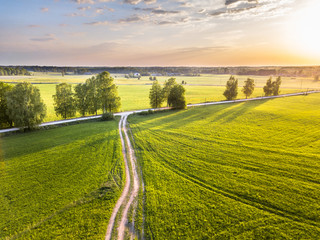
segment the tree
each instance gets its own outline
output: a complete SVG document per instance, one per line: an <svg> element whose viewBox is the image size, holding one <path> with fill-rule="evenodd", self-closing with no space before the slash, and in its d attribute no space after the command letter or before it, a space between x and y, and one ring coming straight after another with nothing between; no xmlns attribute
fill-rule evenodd
<svg viewBox="0 0 320 240"><path fill-rule="evenodd" d="M12 85L1 82L0 83L0 127L3 128L4 128L8 126L12 126L12 121L9 117L7 113L8 109L7 104L7 99L6 97L7 93L11 91L12 89Z"/></svg>
<svg viewBox="0 0 320 240"><path fill-rule="evenodd" d="M169 106L173 107L174 108L181 109L185 109L186 107L185 88L181 85L175 84L171 89L168 98L168 102Z"/></svg>
<svg viewBox="0 0 320 240"><path fill-rule="evenodd" d="M118 95L118 90L117 86L113 83L114 79L110 76L110 73L105 71L105 72L100 73L96 78L98 82L99 86L98 92L103 112L104 113L107 111L111 112L115 112L119 110L121 105L121 99Z"/></svg>
<svg viewBox="0 0 320 240"><path fill-rule="evenodd" d="M77 84L75 88L75 95L74 93L75 100L75 104L76 108L80 113L83 116L85 116L88 111L89 106L88 99L88 86L85 84Z"/></svg>
<svg viewBox="0 0 320 240"><path fill-rule="evenodd" d="M53 95L54 103L54 108L57 116L60 115L65 119L69 117L73 117L75 115L76 111L76 107L74 98L71 86L71 84L64 83L60 83L62 84L56 85L56 95Z"/></svg>
<svg viewBox="0 0 320 240"><path fill-rule="evenodd" d="M263 88L265 95L266 96L271 96L273 92L273 87L272 80L271 76L267 81L265 86Z"/></svg>
<svg viewBox="0 0 320 240"><path fill-rule="evenodd" d="M280 91L280 88L282 81L280 76L278 76L278 78L272 83L273 89L273 94L274 96L279 95Z"/></svg>
<svg viewBox="0 0 320 240"><path fill-rule="evenodd" d="M230 77L226 84L226 89L223 94L226 98L228 100L232 100L236 98L238 94L238 80L233 77L235 76L230 76Z"/></svg>
<svg viewBox="0 0 320 240"><path fill-rule="evenodd" d="M245 80L245 85L243 87L242 91L246 96L246 98L250 97L252 94L254 90L255 85L254 80L255 79L247 78L246 82Z"/></svg>
<svg viewBox="0 0 320 240"><path fill-rule="evenodd" d="M269 96L274 95L274 96L279 95L280 91L280 88L282 81L280 76L274 81L273 82L271 77L267 80L266 84L263 89L265 94L265 96Z"/></svg>
<svg viewBox="0 0 320 240"><path fill-rule="evenodd" d="M35 127L42 122L46 114L46 106L43 102L41 98L39 89L33 86L29 83L23 82L25 83L20 83L14 86L11 91L6 94L7 98L7 113L9 117L13 122L15 127L26 127L29 129L35 128Z"/></svg>
<svg viewBox="0 0 320 240"><path fill-rule="evenodd" d="M99 86L98 80L94 77L93 77L86 80L86 84L88 88L87 96L88 104L88 112L91 114L96 114L97 116L97 112L101 107L101 100L98 92Z"/></svg>
<svg viewBox="0 0 320 240"><path fill-rule="evenodd" d="M154 81L150 90L149 97L150 100L150 104L152 108L159 108L163 102L164 98L163 96L163 92L161 87L157 80L155 81Z"/></svg>
<svg viewBox="0 0 320 240"><path fill-rule="evenodd" d="M167 102L167 106L169 106L168 99L168 97L172 88L177 84L176 81L176 79L175 78L171 78L169 79L166 81L165 81L163 89L163 96L164 98Z"/></svg>

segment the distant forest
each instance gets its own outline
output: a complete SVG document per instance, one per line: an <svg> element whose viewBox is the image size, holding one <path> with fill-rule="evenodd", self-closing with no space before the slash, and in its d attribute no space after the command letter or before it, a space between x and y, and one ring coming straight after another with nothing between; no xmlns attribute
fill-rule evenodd
<svg viewBox="0 0 320 240"><path fill-rule="evenodd" d="M305 77L312 77L319 78L320 72L320 66L304 66L270 67L227 67L75 67L39 66L0 66L0 75L30 75L30 72L58 72L63 74L61 75L69 74L86 75L97 74L106 71L113 73L123 74L138 73L142 76L149 76L153 75L160 76L198 76L202 74L217 74L240 75L267 76Z"/></svg>
<svg viewBox="0 0 320 240"><path fill-rule="evenodd" d="M0 76L7 76L24 75L31 75L30 72L28 72L25 68L17 66L13 67L1 67L0 65Z"/></svg>

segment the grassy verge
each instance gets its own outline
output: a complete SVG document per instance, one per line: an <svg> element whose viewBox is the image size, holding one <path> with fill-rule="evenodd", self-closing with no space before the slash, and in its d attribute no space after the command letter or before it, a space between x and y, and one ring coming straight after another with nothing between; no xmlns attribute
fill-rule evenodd
<svg viewBox="0 0 320 240"><path fill-rule="evenodd" d="M0 172L0 239L13 239L17 238L32 239L103 239L112 210L121 192L125 178L116 120L111 122L93 122L53 129L9 136L2 139L2 156Z"/></svg>
<svg viewBox="0 0 320 240"><path fill-rule="evenodd" d="M165 239L169 236L174 239L320 239L320 188L320 155L318 150L320 146L320 112L318 107L320 103L320 94L225 105L195 108L184 111L175 111L144 116L134 115L129 120L134 136L138 158L141 164L145 183L145 238L156 239Z"/></svg>

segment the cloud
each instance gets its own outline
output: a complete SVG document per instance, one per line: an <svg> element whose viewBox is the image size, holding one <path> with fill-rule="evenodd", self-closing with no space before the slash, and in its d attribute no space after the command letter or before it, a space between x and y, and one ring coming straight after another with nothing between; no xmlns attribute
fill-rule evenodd
<svg viewBox="0 0 320 240"><path fill-rule="evenodd" d="M254 18L260 17L264 18L268 18L281 15L289 9L285 6L294 1L295 0L281 0L279 1L273 0L227 0L225 2L225 6L220 8L209 11L206 11L208 16L219 17L234 19L242 19L256 17Z"/></svg>
<svg viewBox="0 0 320 240"><path fill-rule="evenodd" d="M141 2L144 2L146 4L153 4L157 2L157 0L124 0L123 2L127 4L136 5Z"/></svg>
<svg viewBox="0 0 320 240"><path fill-rule="evenodd" d="M82 13L68 13L70 14L66 14L65 16L74 17L79 17L77 16L85 17L86 15Z"/></svg>
<svg viewBox="0 0 320 240"><path fill-rule="evenodd" d="M65 27L69 25L67 24L65 24L63 23L58 25L61 27Z"/></svg>
<svg viewBox="0 0 320 240"><path fill-rule="evenodd" d="M146 17L141 16L137 15L134 15L127 18L121 19L118 22L118 23L123 24L128 23L141 22L146 20Z"/></svg>
<svg viewBox="0 0 320 240"><path fill-rule="evenodd" d="M147 4L153 4L157 2L157 0L144 0L144 3Z"/></svg>
<svg viewBox="0 0 320 240"><path fill-rule="evenodd" d="M92 22L84 23L84 25L98 26L101 25L108 25L109 24L108 21L95 21L97 22Z"/></svg>
<svg viewBox="0 0 320 240"><path fill-rule="evenodd" d="M95 12L99 14L103 13L104 11L104 9L102 8L96 8Z"/></svg>
<svg viewBox="0 0 320 240"><path fill-rule="evenodd" d="M29 28L36 28L41 27L41 25L28 25Z"/></svg>
<svg viewBox="0 0 320 240"><path fill-rule="evenodd" d="M41 11L44 12L48 12L49 10L49 8L41 8Z"/></svg>
<svg viewBox="0 0 320 240"><path fill-rule="evenodd" d="M71 0L71 1L76 3L79 4L95 4L95 1L93 0Z"/></svg>
<svg viewBox="0 0 320 240"><path fill-rule="evenodd" d="M91 6L86 6L88 7L78 7L77 9L81 11L85 11L91 9Z"/></svg>
<svg viewBox="0 0 320 240"><path fill-rule="evenodd" d="M162 15L171 14L176 14L180 13L180 11L174 10L165 10L158 8L137 8L139 7L133 9L135 10L139 11L138 10L150 12L156 14Z"/></svg>
<svg viewBox="0 0 320 240"><path fill-rule="evenodd" d="M114 2L116 0L98 0L98 2L105 2L103 3L108 2Z"/></svg>
<svg viewBox="0 0 320 240"><path fill-rule="evenodd" d="M42 37L40 38L32 38L29 40L33 41L42 42L46 42L55 40L55 38L51 37Z"/></svg>

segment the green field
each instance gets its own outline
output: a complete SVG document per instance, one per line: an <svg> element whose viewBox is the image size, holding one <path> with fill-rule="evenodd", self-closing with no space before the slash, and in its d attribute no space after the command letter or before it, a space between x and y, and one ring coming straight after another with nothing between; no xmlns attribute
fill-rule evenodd
<svg viewBox="0 0 320 240"><path fill-rule="evenodd" d="M110 122L93 122L47 130L14 135L2 138L2 148L0 147L0 195L0 239L103 239L113 207L119 196L125 180L117 121Z"/></svg>
<svg viewBox="0 0 320 240"><path fill-rule="evenodd" d="M150 108L149 101L149 91L152 86L146 85L119 85L118 89L122 104L121 111L144 109ZM217 101L224 100L223 92L225 89L225 87L213 86L185 86L186 90L186 95L187 103L196 103L208 101ZM49 121L60 120L62 116L56 116L54 109L52 95L56 94L55 93L55 84L35 84L35 86L39 88L43 99L47 106L47 115L44 121L46 122ZM254 93L251 97L262 96L264 91L260 88L256 88ZM288 89L282 89L280 93L288 93L297 92L300 90ZM245 98L242 92L239 92L238 98ZM79 112L76 117L80 117Z"/></svg>
<svg viewBox="0 0 320 240"><path fill-rule="evenodd" d="M45 122L49 121L60 120L62 116L56 116L54 109L52 95L55 95L55 88L56 84L63 82L74 84L83 82L92 76L84 75L66 75L63 77L58 73L34 73L34 76L16 76L10 77L6 76L0 77L0 81L17 83L16 82L28 81L35 84L40 89L41 95L47 107L47 115L44 120ZM185 85L186 93L187 103L196 103L208 101L219 101L225 99L223 93L225 89L224 85L230 76L228 75L204 75L196 77L177 76L177 82L180 83L185 80L189 85ZM123 74L112 74L119 89L119 95L122 100L122 104L121 111L144 109L150 108L149 101L149 91L151 87L152 81L149 80L149 77L142 77L141 80L135 79L128 79L124 78ZM282 77L283 81L281 91L282 94L302 91L315 88L320 88L320 81L316 82L311 78L296 78ZM257 86L252 96L253 97L262 96L263 92L262 88L269 77L251 76L236 76L239 80L239 91L238 98L242 98L246 97L242 94L241 89L245 80L249 77L254 78ZM157 78L162 85L169 77L161 76ZM79 112L75 117L80 117Z"/></svg>
<svg viewBox="0 0 320 240"><path fill-rule="evenodd" d="M145 186L145 234L152 239L320 239L320 138L320 94L269 100L194 108L184 111L172 111L145 116L134 115L129 118L130 126L133 132L136 152L141 165Z"/></svg>

